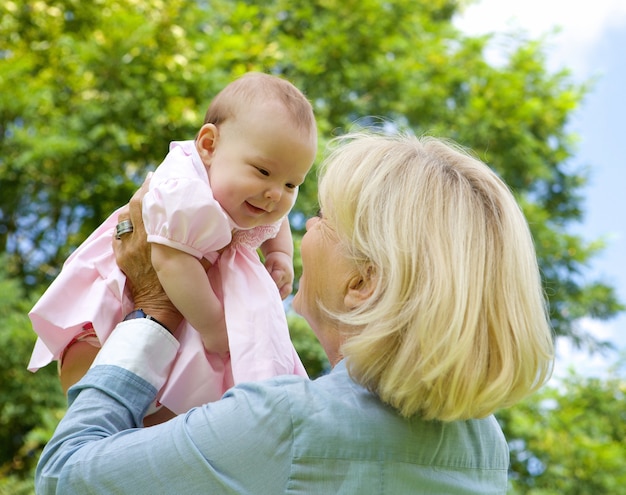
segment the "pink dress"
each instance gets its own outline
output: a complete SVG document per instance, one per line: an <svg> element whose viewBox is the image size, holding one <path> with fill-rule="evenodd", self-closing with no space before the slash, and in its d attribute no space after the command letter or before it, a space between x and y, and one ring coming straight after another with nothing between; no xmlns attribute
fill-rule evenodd
<svg viewBox="0 0 626 495"><path fill-rule="evenodd" d="M239 230L213 197L206 172L192 141L172 143L168 154L151 179L150 190L143 199L143 217L150 242L164 244L201 258L207 259L213 264L207 273L214 289L223 302L230 349L230 359L206 353L199 334L184 320L176 331L181 347L168 380L158 395L158 401L179 415L190 408L219 399L226 390L236 383L260 380L283 374L307 374L290 340L284 309L277 287L260 261L256 249L266 240L277 235L280 224L257 227L249 230ZM66 347L88 324L92 324L100 342L104 342L117 323L135 307L125 288L125 277L116 264L111 244L118 215L117 210L69 257L59 275L29 313L34 329L39 335L27 369L34 371L59 358Z"/></svg>

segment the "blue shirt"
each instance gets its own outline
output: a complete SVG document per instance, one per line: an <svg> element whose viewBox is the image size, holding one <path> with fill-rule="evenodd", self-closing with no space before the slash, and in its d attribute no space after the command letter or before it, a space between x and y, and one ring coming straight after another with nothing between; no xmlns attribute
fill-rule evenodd
<svg viewBox="0 0 626 495"><path fill-rule="evenodd" d="M219 401L195 408L165 424L141 429L142 418L175 359L178 342L156 323L143 319L120 323L99 353L91 370L69 392L70 407L41 456L35 477L38 494L178 494L358 494L505 494L507 488L508 448L500 427L492 416L485 419L444 423L403 418L350 378L342 361L328 375L312 381L296 376L278 377L268 381L237 385Z"/></svg>

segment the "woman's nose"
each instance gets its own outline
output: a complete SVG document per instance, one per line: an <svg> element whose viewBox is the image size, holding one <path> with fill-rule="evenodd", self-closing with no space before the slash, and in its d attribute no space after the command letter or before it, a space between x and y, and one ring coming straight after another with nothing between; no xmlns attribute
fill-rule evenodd
<svg viewBox="0 0 626 495"><path fill-rule="evenodd" d="M316 217L310 217L305 223L305 227L306 231L307 231L314 226L317 221L319 221L319 217L315 216Z"/></svg>

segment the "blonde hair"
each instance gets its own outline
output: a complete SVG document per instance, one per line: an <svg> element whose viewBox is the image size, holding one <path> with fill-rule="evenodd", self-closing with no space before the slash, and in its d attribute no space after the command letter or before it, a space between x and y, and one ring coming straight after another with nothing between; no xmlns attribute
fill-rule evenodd
<svg viewBox="0 0 626 495"><path fill-rule="evenodd" d="M204 124L211 123L218 125L234 117L241 111L245 111L250 105L258 105L272 101L280 103L287 111L293 122L298 129L308 132L314 131L316 127L315 117L310 103L301 91L289 82L279 77L257 72L249 72L230 83L215 96L206 112Z"/></svg>
<svg viewBox="0 0 626 495"><path fill-rule="evenodd" d="M335 229L346 252L364 273L370 273L378 283L372 297L359 309L333 316L357 330L341 348L351 376L405 416L420 414L424 419L447 421L484 417L499 409L513 404L539 388L551 376L554 348L534 247L525 218L509 189L489 167L454 145L432 137L390 136L362 133L339 138L340 144L320 166L319 201L325 220Z"/></svg>

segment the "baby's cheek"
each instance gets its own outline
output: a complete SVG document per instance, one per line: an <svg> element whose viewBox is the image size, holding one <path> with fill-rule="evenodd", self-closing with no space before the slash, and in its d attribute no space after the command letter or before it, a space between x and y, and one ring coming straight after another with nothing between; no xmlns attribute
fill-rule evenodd
<svg viewBox="0 0 626 495"><path fill-rule="evenodd" d="M281 210L285 210L283 212L283 216L287 214L293 207L295 204L297 198L297 194L293 193L285 193L281 201Z"/></svg>

